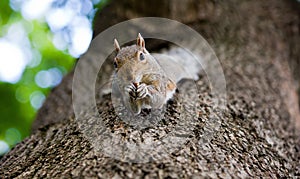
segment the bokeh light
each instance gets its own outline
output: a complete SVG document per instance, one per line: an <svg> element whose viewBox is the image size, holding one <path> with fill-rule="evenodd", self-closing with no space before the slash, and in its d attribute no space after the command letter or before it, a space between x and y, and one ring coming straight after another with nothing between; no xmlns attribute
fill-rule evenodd
<svg viewBox="0 0 300 179"><path fill-rule="evenodd" d="M9 150L9 146L5 141L1 140L0 141L0 156L8 152Z"/></svg>
<svg viewBox="0 0 300 179"><path fill-rule="evenodd" d="M57 86L62 80L63 76L71 70L74 66L76 59L86 51L92 38L92 20L97 10L107 3L107 0L6 0L1 0L0 5L1 9L0 14L0 97L0 156L6 153L17 143L30 134L30 128L37 111L42 105L51 88Z"/></svg>
<svg viewBox="0 0 300 179"><path fill-rule="evenodd" d="M21 48L16 45L15 44L3 39L0 39L0 80L3 81L13 83L17 82L20 79L25 68L27 59L26 60L25 55L21 49Z"/></svg>
<svg viewBox="0 0 300 179"><path fill-rule="evenodd" d="M57 68L52 68L48 70L43 70L37 73L37 75L35 77L35 81L38 86L42 88L45 88L54 87L60 83L62 79L62 72Z"/></svg>
<svg viewBox="0 0 300 179"><path fill-rule="evenodd" d="M28 1L24 1L18 4L19 5L21 6L21 13L24 18L28 20L30 20L42 18L45 14L50 8L53 1L54 0L26 0ZM16 8L20 9L19 7Z"/></svg>

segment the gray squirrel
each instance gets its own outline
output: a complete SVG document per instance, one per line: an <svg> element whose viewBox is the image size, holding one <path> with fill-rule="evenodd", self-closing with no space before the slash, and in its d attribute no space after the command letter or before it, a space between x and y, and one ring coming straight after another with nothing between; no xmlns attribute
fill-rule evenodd
<svg viewBox="0 0 300 179"><path fill-rule="evenodd" d="M145 49L145 41L139 32L137 39L137 44L120 48L118 41L114 39L114 46L117 53L116 57L114 59L115 72L113 78L113 90L118 90L122 97L123 102L128 109L136 115L140 113L142 109L159 109L171 99L177 87L177 83L184 78L197 80L199 71L201 70L201 66L191 55L181 48L174 49L163 54L159 54L155 53L151 54Z"/></svg>

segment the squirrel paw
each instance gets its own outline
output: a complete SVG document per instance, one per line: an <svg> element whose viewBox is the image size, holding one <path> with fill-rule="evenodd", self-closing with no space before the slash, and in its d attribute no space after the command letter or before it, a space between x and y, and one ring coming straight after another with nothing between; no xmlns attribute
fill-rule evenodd
<svg viewBox="0 0 300 179"><path fill-rule="evenodd" d="M137 99L145 98L147 95L150 95L148 88L148 86L144 83L140 84L137 88L137 92L136 90L137 94Z"/></svg>
<svg viewBox="0 0 300 179"><path fill-rule="evenodd" d="M127 86L126 85L125 89L128 93L131 98L136 98L136 86L133 84L131 84Z"/></svg>
<svg viewBox="0 0 300 179"><path fill-rule="evenodd" d="M147 85L144 83L140 83L142 84L138 85L131 83L133 84L128 85L125 89L128 93L131 98L136 99L140 99L144 98L148 95L150 95Z"/></svg>

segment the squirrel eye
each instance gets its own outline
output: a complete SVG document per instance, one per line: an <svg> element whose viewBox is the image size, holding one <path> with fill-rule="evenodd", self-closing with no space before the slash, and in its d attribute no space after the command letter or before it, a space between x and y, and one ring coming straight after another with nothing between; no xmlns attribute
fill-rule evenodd
<svg viewBox="0 0 300 179"><path fill-rule="evenodd" d="M140 53L139 58L142 62L145 58L144 54L142 53Z"/></svg>

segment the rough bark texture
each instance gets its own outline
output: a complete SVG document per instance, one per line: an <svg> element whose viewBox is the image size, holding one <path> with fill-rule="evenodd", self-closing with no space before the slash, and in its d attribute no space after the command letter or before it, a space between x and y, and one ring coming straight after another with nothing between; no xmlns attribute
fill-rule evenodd
<svg viewBox="0 0 300 179"><path fill-rule="evenodd" d="M114 1L106 7L98 14L95 23L95 34L120 21L136 17L149 16L155 16L166 17L178 20L190 26L203 35L213 48L221 62L225 74L227 85L227 111L220 116L221 127L209 142L199 144L199 140L203 134L205 121L209 120L210 115L219 113L218 109L213 110L210 98L210 91L206 78L200 78L197 82L199 89L199 100L191 101L198 106L199 114L192 124L197 126L190 135L187 143L164 159L145 163L137 163L123 162L106 156L100 152L96 152L82 134L75 121L71 103L72 83L72 74L68 75L59 87L53 90L38 115L33 128L33 134L19 144L9 153L0 160L0 177L11 177L26 178L37 177L42 178L79 177L127 177L131 178L140 177L169 177L174 178L181 177L256 177L261 176L273 178L286 177L300 177L300 141L299 136L300 124L298 91L299 93L299 39L299 3L292 1L247 1L233 0L222 2L199 0L177 1L173 0L151 1L129 0L131 1ZM123 135L126 141L133 132L146 141L147 136L158 136L172 129L172 124L178 122L176 101L168 105L168 111L165 122L147 130L139 131L118 120L113 112L109 96L105 96L102 101L98 101L98 108L109 129L119 135ZM157 48L160 44L152 44L153 48ZM93 123L97 119L86 119ZM183 85L188 91L188 85Z"/></svg>

